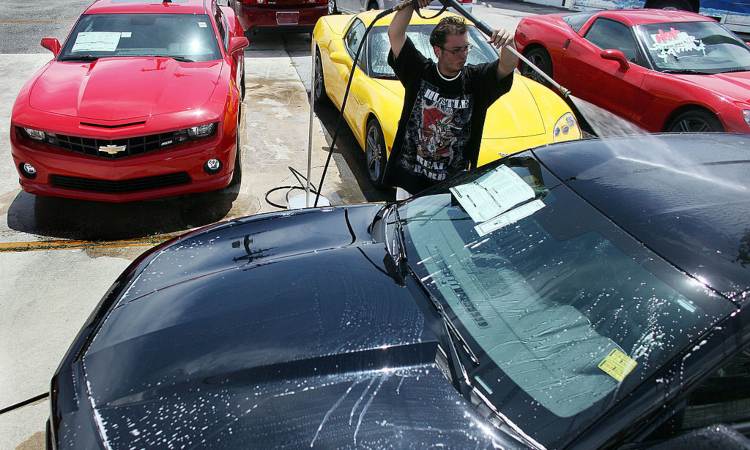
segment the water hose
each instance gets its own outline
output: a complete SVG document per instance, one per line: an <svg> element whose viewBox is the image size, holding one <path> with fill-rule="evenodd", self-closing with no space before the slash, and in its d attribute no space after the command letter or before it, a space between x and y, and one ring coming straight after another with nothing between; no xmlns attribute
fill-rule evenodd
<svg viewBox="0 0 750 450"><path fill-rule="evenodd" d="M494 30L484 22L474 16L469 12L465 10L461 4L456 0L438 0L446 7L451 7L471 22L481 31L488 36L492 36ZM548 83L559 91L564 97L568 98L570 95L570 91L555 81L548 75L525 57L513 47L507 46L505 48L514 54L530 68L536 72L545 79Z"/></svg>

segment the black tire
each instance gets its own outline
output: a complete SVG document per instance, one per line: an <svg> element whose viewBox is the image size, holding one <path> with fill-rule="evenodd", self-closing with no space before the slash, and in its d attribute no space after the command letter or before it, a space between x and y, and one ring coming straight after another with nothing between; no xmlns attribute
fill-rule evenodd
<svg viewBox="0 0 750 450"><path fill-rule="evenodd" d="M548 52L543 47L534 47L524 52L524 55L529 61L535 65L551 78L553 75L552 61ZM549 84L539 73L526 64L522 62L521 67L521 74L533 80L545 85Z"/></svg>
<svg viewBox="0 0 750 450"><path fill-rule="evenodd" d="M238 117L238 122L236 132L236 153L232 178L230 182L229 187L238 186L241 184L242 174L241 153L240 126L240 120ZM241 118L241 108L238 112L239 117Z"/></svg>
<svg viewBox="0 0 750 450"><path fill-rule="evenodd" d="M670 123L665 131L681 133L704 132L724 132L724 127L714 114L708 111L700 109L692 109L684 112L675 117Z"/></svg>
<svg viewBox="0 0 750 450"><path fill-rule="evenodd" d="M387 161L387 155L383 132L377 120L372 119L368 122L365 143L365 152L368 177L375 187L380 188L385 188L383 181L385 172L385 168Z"/></svg>
<svg viewBox="0 0 750 450"><path fill-rule="evenodd" d="M645 8L662 9L682 10L686 11L697 12L691 3L687 0L655 0L649 1L645 4Z"/></svg>
<svg viewBox="0 0 750 450"><path fill-rule="evenodd" d="M240 91L241 89L241 100L244 101L246 92L245 81L244 63L243 62L242 68L243 72L241 78L241 86Z"/></svg>
<svg viewBox="0 0 750 450"><path fill-rule="evenodd" d="M368 4L366 9L369 11L370 10L375 10L379 9L378 3L375 1L370 1Z"/></svg>
<svg viewBox="0 0 750 450"><path fill-rule="evenodd" d="M326 101L328 99L325 87L321 56L319 52L316 47L315 64L315 73L314 82L315 84L314 101L316 105Z"/></svg>
<svg viewBox="0 0 750 450"><path fill-rule="evenodd" d="M338 11L336 0L328 0L328 13L329 15L336 14L340 14L339 9Z"/></svg>

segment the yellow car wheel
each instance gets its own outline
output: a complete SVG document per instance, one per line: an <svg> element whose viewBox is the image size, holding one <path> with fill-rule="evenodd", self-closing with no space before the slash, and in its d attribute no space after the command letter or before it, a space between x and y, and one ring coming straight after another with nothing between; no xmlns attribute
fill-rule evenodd
<svg viewBox="0 0 750 450"><path fill-rule="evenodd" d="M371 119L368 123L367 129L365 150L366 156L366 162L370 181L378 188L384 188L383 179L387 160L387 156L385 142L381 127L376 119Z"/></svg>

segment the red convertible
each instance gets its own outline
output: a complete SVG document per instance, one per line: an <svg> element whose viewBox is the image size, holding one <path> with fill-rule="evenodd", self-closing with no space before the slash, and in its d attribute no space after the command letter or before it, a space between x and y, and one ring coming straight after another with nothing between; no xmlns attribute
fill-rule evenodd
<svg viewBox="0 0 750 450"><path fill-rule="evenodd" d="M13 107L10 132L12 154L23 190L34 194L100 201L124 202L221 189L240 179L238 126L244 74L243 49L249 44L232 9L218 6L213 1L99 0L89 7L79 19L63 46L54 38L43 38L41 44L56 56L34 75L21 90Z"/></svg>
<svg viewBox="0 0 750 450"><path fill-rule="evenodd" d="M672 132L723 131L750 133L750 48L735 35L710 18L689 12L665 10L620 10L591 13L557 14L523 18L517 27L515 39L520 51L576 96L609 110L651 132L667 131ZM540 77L523 65L520 72L532 78Z"/></svg>

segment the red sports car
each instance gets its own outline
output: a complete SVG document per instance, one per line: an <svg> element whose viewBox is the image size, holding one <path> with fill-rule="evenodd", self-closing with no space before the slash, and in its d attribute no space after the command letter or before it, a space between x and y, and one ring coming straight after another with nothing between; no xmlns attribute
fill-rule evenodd
<svg viewBox="0 0 750 450"><path fill-rule="evenodd" d="M515 38L519 50L576 96L609 110L651 132L666 131L680 132L715 131L750 132L750 48L735 35L711 19L697 14L681 11L641 9L537 16L524 18L518 25ZM539 77L523 64L520 71L533 78Z"/></svg>
<svg viewBox="0 0 750 450"><path fill-rule="evenodd" d="M23 189L33 194L112 202L124 202L221 189L240 179L238 126L244 74L243 51L248 42L232 9L218 6L211 0L136 1L100 0L90 6L79 19L63 46L54 38L42 38L42 45L56 56L35 74L21 90L13 107L10 132L12 153Z"/></svg>
<svg viewBox="0 0 750 450"><path fill-rule="evenodd" d="M229 0L229 4L233 8L245 30L249 32L255 32L259 30L296 31L311 32L318 19L332 11L335 6L334 0Z"/></svg>

